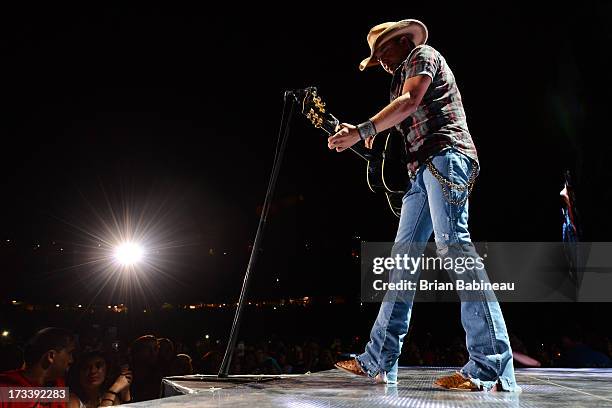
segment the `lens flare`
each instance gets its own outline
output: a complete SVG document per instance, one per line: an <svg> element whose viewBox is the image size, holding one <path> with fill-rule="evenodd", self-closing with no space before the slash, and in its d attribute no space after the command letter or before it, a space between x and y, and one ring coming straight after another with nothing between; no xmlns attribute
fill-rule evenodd
<svg viewBox="0 0 612 408"><path fill-rule="evenodd" d="M143 259L144 253L144 249L139 244L130 242L126 242L121 244L116 248L114 253L114 257L121 265L128 266L132 266L139 262Z"/></svg>

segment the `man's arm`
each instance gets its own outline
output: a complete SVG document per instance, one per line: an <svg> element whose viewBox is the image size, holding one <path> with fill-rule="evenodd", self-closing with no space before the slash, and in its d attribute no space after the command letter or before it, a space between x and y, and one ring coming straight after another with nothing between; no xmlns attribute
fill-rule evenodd
<svg viewBox="0 0 612 408"><path fill-rule="evenodd" d="M402 90L402 94L370 119L379 133L398 124L415 112L432 81L431 77L423 74L408 78L405 82ZM359 134L356 127L349 124L343 123L341 129L334 135L328 138L328 147L340 152L352 146L360 140Z"/></svg>
<svg viewBox="0 0 612 408"><path fill-rule="evenodd" d="M432 81L431 77L425 74L409 78L405 81L403 88L402 94L370 119L373 123L377 131L381 132L390 128L400 123L413 113L414 113L420 104L425 93Z"/></svg>

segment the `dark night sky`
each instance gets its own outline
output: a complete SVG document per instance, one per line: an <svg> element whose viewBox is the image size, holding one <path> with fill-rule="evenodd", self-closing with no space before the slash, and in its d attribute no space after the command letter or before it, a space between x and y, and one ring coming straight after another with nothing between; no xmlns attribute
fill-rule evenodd
<svg viewBox="0 0 612 408"><path fill-rule="evenodd" d="M474 240L505 241L555 241L560 239L559 194L564 168L574 171L586 240L605 241L612 223L604 213L612 205L607 150L610 85L608 79L611 6L581 4L581 9L547 12L507 4L466 9L462 6L446 8L434 3L394 12L363 10L324 12L317 7L272 12L262 9L214 10L205 8L75 8L48 6L42 9L2 10L0 43L3 57L2 118L3 149L0 170L3 192L0 237L16 247L4 250L4 277L9 276L8 295L34 293L41 289L24 290L25 281L65 289L66 276L75 288L89 288L87 268L66 269L66 261L33 261L32 247L39 242L47 255L56 250L52 241L73 251L93 243L88 233L97 233L112 211L120 213L126 208L156 227L157 239L166 252L159 254L170 277L154 277L160 299L235 297L254 236L270 173L285 89L317 85L332 112L342 120L359 123L386 104L390 77L380 70L360 73L356 66L369 52L364 38L371 25L385 21L416 17L428 24L431 44L443 53L456 75L483 167L471 204L471 227ZM319 291L332 294L339 291L315 283L332 269L341 278L350 275L328 265L345 265L356 235L367 241L392 240L397 223L381 198L368 193L360 158L328 152L323 135L298 116L294 118L254 293L262 296ZM49 299L68 298L72 296L50 289ZM277 275L287 286L273 287ZM71 258L80 263L82 250ZM215 247L215 258L207 255Z"/></svg>

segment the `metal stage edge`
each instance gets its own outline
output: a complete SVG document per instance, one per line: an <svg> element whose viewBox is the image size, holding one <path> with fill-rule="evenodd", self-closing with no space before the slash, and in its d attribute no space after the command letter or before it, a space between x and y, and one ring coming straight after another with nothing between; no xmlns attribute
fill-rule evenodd
<svg viewBox="0 0 612 408"><path fill-rule="evenodd" d="M376 385L367 378L354 376L336 369L309 374L269 376L231 376L220 381L213 375L199 375L163 378L162 385L164 398L129 405L136 407L233 407L263 408L270 407L310 408L325 407L434 407L438 408L457 407L612 407L612 369L516 369L517 380L522 389L522 393L490 392L460 392L443 390L433 386L434 379L441 375L451 373L459 368L421 367L401 367L398 376L399 383L395 386Z"/></svg>

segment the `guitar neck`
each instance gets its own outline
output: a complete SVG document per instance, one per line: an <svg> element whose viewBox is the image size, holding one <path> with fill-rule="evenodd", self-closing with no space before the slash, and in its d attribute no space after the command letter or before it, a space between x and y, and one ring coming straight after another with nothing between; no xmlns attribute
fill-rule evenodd
<svg viewBox="0 0 612 408"><path fill-rule="evenodd" d="M349 149L363 159L367 161L371 161L376 159L378 157L377 156L371 153L370 149L366 148L364 143L362 142L358 142L360 143L356 144L349 148Z"/></svg>
<svg viewBox="0 0 612 408"><path fill-rule="evenodd" d="M299 90L293 91L292 94L298 104L301 104L301 113L308 118L315 127L323 129L329 135L335 134L340 122L335 116L328 112L326 112L325 105L317 94L317 87L310 87ZM371 150L366 148L364 143L360 141L349 149L366 161L375 161L379 159L379 155L374 154Z"/></svg>
<svg viewBox="0 0 612 408"><path fill-rule="evenodd" d="M364 143L361 141L349 148L352 152L356 154L363 159L367 161L374 160L377 156L371 152L371 150L366 148ZM321 127L328 135L332 135L336 133L336 129L339 124L339 120L331 114L327 114L325 118L321 124Z"/></svg>

